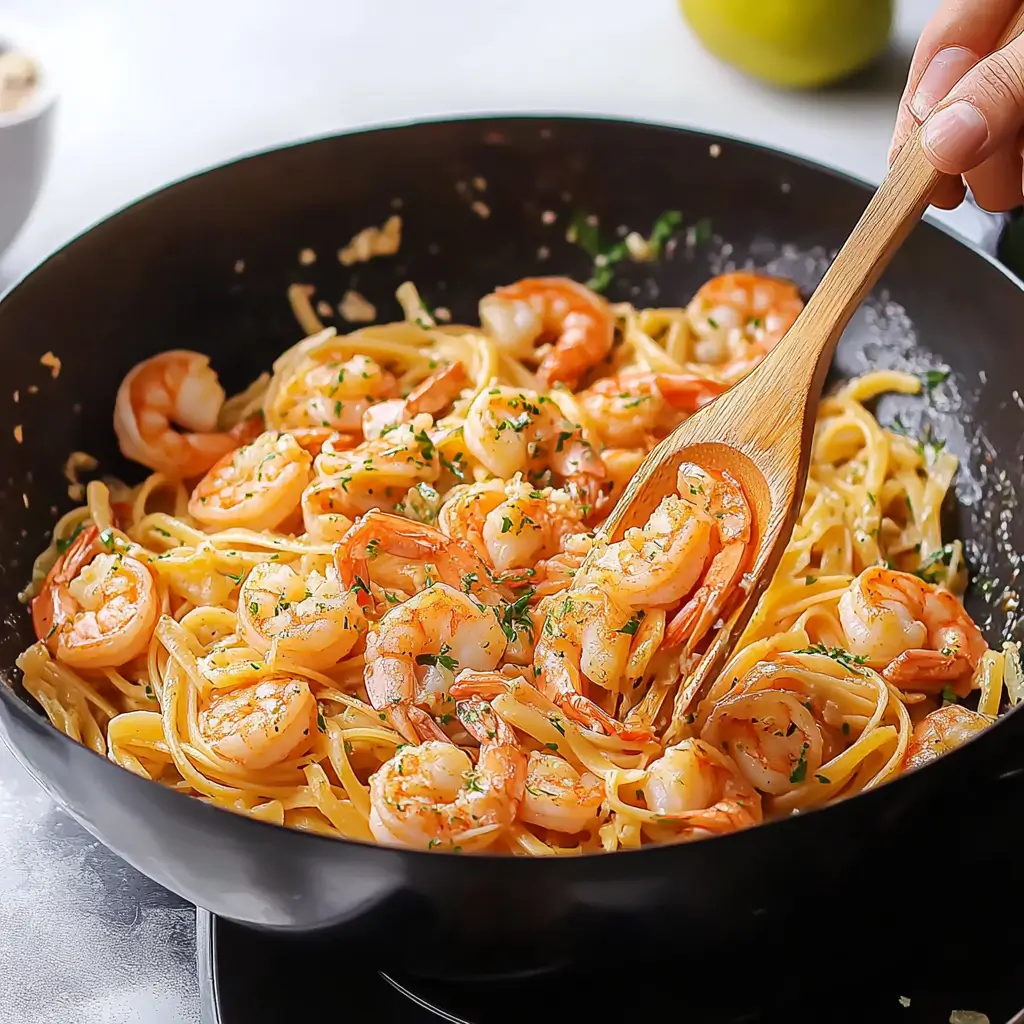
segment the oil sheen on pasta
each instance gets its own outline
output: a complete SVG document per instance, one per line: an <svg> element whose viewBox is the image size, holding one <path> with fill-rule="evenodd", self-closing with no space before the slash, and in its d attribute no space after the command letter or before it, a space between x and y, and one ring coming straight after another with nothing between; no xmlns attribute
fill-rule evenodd
<svg viewBox="0 0 1024 1024"><path fill-rule="evenodd" d="M26 687L58 729L132 772L241 814L323 834L439 851L569 855L705 838L854 795L933 759L985 727L1022 685L1017 647L990 648L959 602L967 576L960 544L941 535L939 512L957 467L950 453L879 426L867 405L883 391L918 393L919 378L886 371L853 379L820 403L807 493L783 562L723 674L692 708L682 699L688 672L746 585L750 558L749 510L740 484L690 465L645 527L610 545L600 524L653 444L752 369L791 324L803 305L795 285L763 276L735 272L708 281L685 308L634 310L562 278L529 279L498 289L480 302L481 327L437 324L410 283L398 290L406 319L341 335L319 323L305 288L290 294L305 337L239 396L227 398L205 356L181 349L136 366L120 388L114 418L121 451L152 472L138 487L98 478L86 487L86 504L62 517L27 589L38 641L19 658Z"/></svg>

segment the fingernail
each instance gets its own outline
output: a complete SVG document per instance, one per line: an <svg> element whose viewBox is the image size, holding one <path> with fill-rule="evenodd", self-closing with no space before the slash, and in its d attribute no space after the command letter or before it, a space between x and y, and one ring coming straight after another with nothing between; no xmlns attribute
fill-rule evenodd
<svg viewBox="0 0 1024 1024"><path fill-rule="evenodd" d="M967 100L956 100L951 104L936 111L925 121L921 136L921 145L930 156L946 164L966 169L973 165L972 161L989 138L989 128L984 117L978 109Z"/></svg>
<svg viewBox="0 0 1024 1024"><path fill-rule="evenodd" d="M927 66L918 84L910 103L910 109L919 121L923 121L961 79L978 62L979 57L967 48L959 46L950 46L939 50L933 57Z"/></svg>

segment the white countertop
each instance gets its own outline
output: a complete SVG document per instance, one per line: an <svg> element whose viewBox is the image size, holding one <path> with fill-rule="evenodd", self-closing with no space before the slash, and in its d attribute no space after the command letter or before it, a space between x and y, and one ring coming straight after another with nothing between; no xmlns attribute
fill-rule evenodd
<svg viewBox="0 0 1024 1024"><path fill-rule="evenodd" d="M890 130L914 41L938 0L899 0L892 52L874 68L849 84L813 94L770 91L726 68L703 51L680 17L674 0L252 0L90 0L0 0L0 25L23 24L37 41L61 93L54 160L37 207L24 231L0 263L0 283L15 278L76 232L139 195L191 171L268 145L374 123L454 113L529 111L618 114L692 126L763 141L876 181L883 175ZM957 223L967 235L980 235L967 210Z"/></svg>

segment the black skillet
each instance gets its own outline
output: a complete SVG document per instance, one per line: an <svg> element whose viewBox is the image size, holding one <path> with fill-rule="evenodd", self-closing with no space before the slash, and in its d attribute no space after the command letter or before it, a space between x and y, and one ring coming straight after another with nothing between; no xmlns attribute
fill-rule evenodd
<svg viewBox="0 0 1024 1024"><path fill-rule="evenodd" d="M394 286L414 279L430 306L447 306L457 321L474 322L478 298L497 285L539 272L588 277L591 258L564 237L571 216L596 214L608 242L619 224L645 232L665 209L680 209L687 225L710 224L657 266L622 264L607 294L641 304L682 304L711 273L746 260L787 273L809 290L867 202L865 185L769 150L674 129L602 119L502 118L422 124L335 137L262 154L183 180L100 223L45 262L0 302L0 434L5 440L0 495L0 667L9 686L0 687L0 722L9 745L44 787L103 842L149 876L220 916L287 932L331 932L378 952L378 961L436 976L535 971L571 959L608 964L612 984L621 958L669 955L707 980L714 965L735 965L745 949L759 969L845 970L869 948L923 950L949 932L1016 912L1015 889L991 901L999 879L973 875L981 854L1016 853L1017 822L978 813L990 793L1019 786L1024 718L1015 712L975 742L930 768L834 807L710 841L579 859L531 860L400 851L316 837L234 816L137 778L56 733L19 687L13 660L35 638L18 594L57 514L70 507L61 467L75 448L99 455L103 472L138 474L119 460L110 420L117 384L135 362L165 348L186 347L209 352L229 391L244 385L300 336L284 297L289 282L310 282L331 302L352 286L376 304L381 320L399 317ZM976 587L968 603L994 643L1016 623L1003 598L1016 579L1016 550L1024 550L1024 523L1015 508L1024 446L1018 330L1024 319L1024 298L1018 284L983 256L928 223L915 230L886 273L879 299L860 312L839 349L835 372L845 376L873 365L935 370L924 398L885 398L878 415L920 427L923 419L964 462L952 524L966 540L975 569L994 579L989 605ZM400 254L348 270L333 255L352 235L397 210L405 223ZM58 377L39 361L48 350L62 360ZM297 254L307 247L319 254L314 266L301 266Z"/></svg>

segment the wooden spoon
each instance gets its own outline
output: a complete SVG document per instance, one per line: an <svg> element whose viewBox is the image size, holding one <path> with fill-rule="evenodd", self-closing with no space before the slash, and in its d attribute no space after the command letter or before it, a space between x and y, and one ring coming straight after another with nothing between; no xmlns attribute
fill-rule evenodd
<svg viewBox="0 0 1024 1024"><path fill-rule="evenodd" d="M928 205L930 195L942 177L927 160L921 148L918 128L905 144L860 219L791 329L752 372L721 396L689 418L653 449L629 484L601 530L599 539L620 540L627 529L644 525L663 497L676 492L677 471L682 462L692 462L710 471L727 471L742 484L752 505L754 560L744 585L745 597L714 634L707 650L676 696L668 742L697 698L720 671L775 572L792 533L807 479L816 411L832 356L847 324ZM1024 30L1024 5L996 47L1002 47Z"/></svg>

